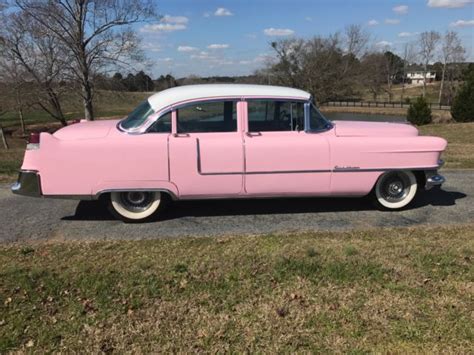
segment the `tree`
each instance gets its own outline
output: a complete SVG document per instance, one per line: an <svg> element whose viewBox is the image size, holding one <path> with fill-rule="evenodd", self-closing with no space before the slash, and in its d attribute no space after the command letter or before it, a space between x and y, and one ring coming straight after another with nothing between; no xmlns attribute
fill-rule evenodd
<svg viewBox="0 0 474 355"><path fill-rule="evenodd" d="M466 79L464 83L454 99L451 109L451 113L454 120L458 122L474 122L474 64L470 63L466 72Z"/></svg>
<svg viewBox="0 0 474 355"><path fill-rule="evenodd" d="M442 40L441 53L440 57L442 66L441 81L440 89L439 94L439 105L442 102L446 71L447 67L450 63L453 65L457 62L463 61L465 56L465 50L459 37L457 33L453 31L447 31Z"/></svg>
<svg viewBox="0 0 474 355"><path fill-rule="evenodd" d="M16 4L24 13L24 22L33 21L51 34L53 39L69 50L72 59L69 63L72 76L80 85L84 108L85 118L89 120L94 120L93 105L93 93L92 76L97 72L109 70L113 67L133 59L138 59L140 52L138 47L139 41L137 36L131 25L156 17L154 2L150 0L109 0L103 1L81 0L58 0L54 1L42 0L16 0Z"/></svg>
<svg viewBox="0 0 474 355"><path fill-rule="evenodd" d="M405 92L405 88L407 73L408 66L414 61L415 61L417 55L415 50L415 46L413 42L408 42L404 44L403 49L403 67L402 82L402 86L401 101L403 101Z"/></svg>
<svg viewBox="0 0 474 355"><path fill-rule="evenodd" d="M426 97L426 88L427 84L426 81L429 63L431 62L435 55L436 47L440 39L440 34L435 31L430 31L426 32L423 32L420 34L419 41L420 52L419 53L423 63L423 73L424 77L423 84L423 96Z"/></svg>
<svg viewBox="0 0 474 355"><path fill-rule="evenodd" d="M432 122L432 113L430 108L424 96L419 96L415 102L410 104L408 111L407 116L408 121L414 124L419 125L423 125L428 124Z"/></svg>
<svg viewBox="0 0 474 355"><path fill-rule="evenodd" d="M333 99L352 96L358 80L360 61L358 55L364 51L365 43L356 30L352 29L349 35L342 36L337 33L326 37L317 36L307 40L296 38L277 41L271 44L276 56L275 61L269 61L264 69L259 72L262 83L296 87L311 92L320 103Z"/></svg>
<svg viewBox="0 0 474 355"><path fill-rule="evenodd" d="M373 100L376 101L379 94L382 90L383 86L386 82L387 78L387 74L386 65L387 60L386 56L382 53L367 53L361 60L362 72L367 74L362 76L362 81L365 86L369 89L373 96Z"/></svg>
<svg viewBox="0 0 474 355"><path fill-rule="evenodd" d="M34 103L64 125L67 125L61 102L61 96L68 89L64 82L66 78L65 74L69 61L68 52L61 44L56 41L51 32L33 21L24 21L22 11L9 15L0 35L3 39L0 44L3 55L0 59L0 67L4 73L4 79L10 82L14 88L28 87L34 97ZM20 111L22 105L19 103ZM18 94L21 99L21 93Z"/></svg>
<svg viewBox="0 0 474 355"><path fill-rule="evenodd" d="M387 87L387 91L389 95L389 100L391 103L393 94L392 91L392 86L393 82L401 81L401 77L403 72L403 62L401 58L397 55L390 51L386 51L384 54L385 64L385 72Z"/></svg>

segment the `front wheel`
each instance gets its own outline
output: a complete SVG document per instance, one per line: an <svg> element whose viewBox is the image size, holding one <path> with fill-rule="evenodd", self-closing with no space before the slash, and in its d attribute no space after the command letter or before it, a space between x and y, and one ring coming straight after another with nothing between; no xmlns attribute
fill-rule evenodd
<svg viewBox="0 0 474 355"><path fill-rule="evenodd" d="M378 180L375 187L374 198L375 203L378 208L386 210L396 210L404 208L412 202L416 194L418 186L416 177L412 171L392 171L383 174Z"/></svg>
<svg viewBox="0 0 474 355"><path fill-rule="evenodd" d="M162 193L157 191L125 191L123 192L112 192L110 195L109 209L115 217L126 222L142 222L151 219L160 210L164 207L164 197Z"/></svg>

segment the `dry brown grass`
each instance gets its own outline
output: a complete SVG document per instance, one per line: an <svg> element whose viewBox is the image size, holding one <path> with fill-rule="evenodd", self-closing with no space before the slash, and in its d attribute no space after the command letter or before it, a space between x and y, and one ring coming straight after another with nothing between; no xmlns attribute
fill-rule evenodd
<svg viewBox="0 0 474 355"><path fill-rule="evenodd" d="M474 224L452 228L382 229L355 232L187 239L132 242L55 243L24 246L5 246L0 249L1 276L0 281L0 351L17 350L46 351L109 351L216 352L225 351L246 352L308 352L442 352L465 353L472 349L474 323L472 314L474 285Z"/></svg>
<svg viewBox="0 0 474 355"><path fill-rule="evenodd" d="M374 115L382 115L407 116L407 108L388 108L378 107L346 107L342 106L340 107L324 106L320 108L323 113L332 112L342 112L363 114ZM452 117L450 111L442 110L433 110L432 112L433 122L438 123L444 123L452 121Z"/></svg>

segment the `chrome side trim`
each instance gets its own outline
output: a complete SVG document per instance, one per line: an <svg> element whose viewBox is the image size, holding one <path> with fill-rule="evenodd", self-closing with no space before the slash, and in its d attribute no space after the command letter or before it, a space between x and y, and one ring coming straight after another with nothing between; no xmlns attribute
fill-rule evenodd
<svg viewBox="0 0 474 355"><path fill-rule="evenodd" d="M336 166L332 171L332 172L337 173L343 173L364 172L373 172L394 171L408 170L413 171L422 171L429 170L438 169L438 166L430 167L419 167L417 168L413 167L391 168L371 168L367 169L363 168L351 167L345 168L347 167L338 167Z"/></svg>
<svg viewBox="0 0 474 355"><path fill-rule="evenodd" d="M100 196L106 193L117 192L129 192L133 191L146 192L156 191L157 192L163 192L168 194L171 196L172 200L178 200L177 196L171 191L167 189L157 188L159 189L147 188L131 188L127 189L107 189L99 191L94 195L90 197L92 198L90 199L96 200L100 198Z"/></svg>
<svg viewBox="0 0 474 355"><path fill-rule="evenodd" d="M19 195L33 197L41 197L42 195L40 177L37 171L31 170L21 170L18 177L17 181L11 188L12 193Z"/></svg>

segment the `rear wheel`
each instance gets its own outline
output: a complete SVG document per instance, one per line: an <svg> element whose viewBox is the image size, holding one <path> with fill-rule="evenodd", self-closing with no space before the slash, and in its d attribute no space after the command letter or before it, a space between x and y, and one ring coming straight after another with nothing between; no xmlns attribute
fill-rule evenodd
<svg viewBox="0 0 474 355"><path fill-rule="evenodd" d="M381 209L390 210L396 210L404 208L412 202L416 194L418 186L416 176L410 171L394 171L383 174L376 183L374 194L374 200L377 207Z"/></svg>
<svg viewBox="0 0 474 355"><path fill-rule="evenodd" d="M109 209L115 217L126 222L141 222L149 220L157 215L157 213L163 209L165 200L164 195L158 191L125 191L121 192L112 192L110 195Z"/></svg>

